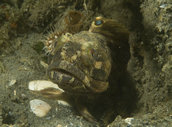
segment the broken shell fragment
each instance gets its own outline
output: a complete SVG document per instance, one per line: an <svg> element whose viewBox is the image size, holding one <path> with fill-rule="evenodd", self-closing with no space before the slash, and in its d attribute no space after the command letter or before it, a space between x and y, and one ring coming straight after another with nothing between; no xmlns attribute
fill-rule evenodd
<svg viewBox="0 0 172 127"><path fill-rule="evenodd" d="M49 111L51 108L51 106L47 103L43 101L38 99L35 99L30 101L30 106L31 110L35 115L39 117L43 117L46 116L46 115Z"/></svg>
<svg viewBox="0 0 172 127"><path fill-rule="evenodd" d="M47 88L54 88L59 90L63 92L64 92L64 90L60 88L59 87L58 85L50 81L44 80L33 80L35 81L30 81L28 86L29 90L35 91L39 91L43 90Z"/></svg>
<svg viewBox="0 0 172 127"><path fill-rule="evenodd" d="M71 106L68 102L61 100L59 100L57 101L59 105L61 105L69 107Z"/></svg>
<svg viewBox="0 0 172 127"><path fill-rule="evenodd" d="M16 79L14 79L9 82L9 86L13 86L16 82Z"/></svg>

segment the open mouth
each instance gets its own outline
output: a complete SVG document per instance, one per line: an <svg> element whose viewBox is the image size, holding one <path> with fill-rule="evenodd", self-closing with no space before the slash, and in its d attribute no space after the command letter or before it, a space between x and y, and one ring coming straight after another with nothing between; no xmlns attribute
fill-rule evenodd
<svg viewBox="0 0 172 127"><path fill-rule="evenodd" d="M81 82L82 82L82 80L72 73L63 69L61 69L55 68L57 69L53 70L57 75L56 76L58 77L62 75L62 79L61 80L65 82L65 81L68 82L73 83L72 80L73 82L75 78L77 80Z"/></svg>
<svg viewBox="0 0 172 127"><path fill-rule="evenodd" d="M53 82L58 84L58 86L67 92L87 93L93 92L95 93L99 93L105 91L108 87L108 82L100 81L95 80L87 75L78 68L69 62L67 61L61 61L57 63L52 63L49 67L48 74L50 78Z"/></svg>
<svg viewBox="0 0 172 127"><path fill-rule="evenodd" d="M64 69L58 68L54 68L56 69L52 69L49 71L49 75L52 81L56 83L63 89L66 91L70 92L71 91L76 91L80 93L83 92L87 92L88 90L87 88L86 90L85 84L82 79L79 78L79 77L72 73Z"/></svg>

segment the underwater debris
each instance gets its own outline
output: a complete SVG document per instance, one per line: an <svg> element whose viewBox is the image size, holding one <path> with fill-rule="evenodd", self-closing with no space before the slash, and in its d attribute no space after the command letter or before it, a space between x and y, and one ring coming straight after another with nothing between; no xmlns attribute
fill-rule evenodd
<svg viewBox="0 0 172 127"><path fill-rule="evenodd" d="M64 25L64 29L59 31L55 27L54 29L56 30L49 32L49 33L46 37L46 39L42 41L45 45L44 49L45 49L46 54L53 54L53 49L55 48L56 44L55 42L57 42L58 38L62 35L66 33L70 33L73 34L81 31L82 26L84 18L83 14L79 11L69 11L65 16L63 22L65 23Z"/></svg>
<svg viewBox="0 0 172 127"><path fill-rule="evenodd" d="M65 17L65 22L67 26L66 27L67 30L66 31L73 34L74 33L76 33L80 31L81 29L82 24L84 19L84 17L82 13L78 11L69 11L69 12Z"/></svg>

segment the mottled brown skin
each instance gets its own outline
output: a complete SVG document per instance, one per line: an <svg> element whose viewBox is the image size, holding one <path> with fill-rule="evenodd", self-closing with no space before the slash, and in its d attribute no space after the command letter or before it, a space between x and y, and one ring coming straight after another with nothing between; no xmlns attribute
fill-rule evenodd
<svg viewBox="0 0 172 127"><path fill-rule="evenodd" d="M54 50L54 55L50 64L48 68L48 74L51 80L59 85L60 88L64 89L64 93L52 88L43 90L41 91L42 95L50 98L61 99L66 101L73 105L83 117L90 121L95 121L94 117L91 115L87 109L87 105L91 106L90 105L98 102L101 98L106 100L108 93L114 91L110 89L116 89L115 84L109 84L109 79L115 81L119 78L121 74L125 72L130 55L129 50L128 37L129 39L129 33L123 26L118 24L115 20L110 19L106 19L102 17L97 17L92 23L89 31L84 31L73 35L67 34L62 36L56 40L56 46ZM113 71L113 77L111 76Z"/></svg>

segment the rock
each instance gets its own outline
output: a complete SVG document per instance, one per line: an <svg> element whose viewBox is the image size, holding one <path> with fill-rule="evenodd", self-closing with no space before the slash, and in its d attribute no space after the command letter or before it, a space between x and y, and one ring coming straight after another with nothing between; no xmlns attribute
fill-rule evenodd
<svg viewBox="0 0 172 127"><path fill-rule="evenodd" d="M124 120L128 125L132 125L131 124L134 119L135 118L127 118Z"/></svg>
<svg viewBox="0 0 172 127"><path fill-rule="evenodd" d="M9 82L9 86L13 86L16 82L16 79L14 79Z"/></svg>
<svg viewBox="0 0 172 127"><path fill-rule="evenodd" d="M2 124L3 119L2 116L2 105L0 103L0 127Z"/></svg>

